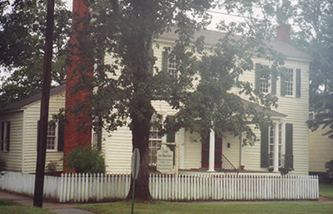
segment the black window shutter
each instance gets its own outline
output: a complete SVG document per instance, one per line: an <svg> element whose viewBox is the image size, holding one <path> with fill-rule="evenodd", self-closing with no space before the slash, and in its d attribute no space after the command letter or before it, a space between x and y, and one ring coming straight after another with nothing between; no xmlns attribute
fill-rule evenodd
<svg viewBox="0 0 333 214"><path fill-rule="evenodd" d="M166 50L162 52L162 70L166 72L168 72L168 53Z"/></svg>
<svg viewBox="0 0 333 214"><path fill-rule="evenodd" d="M7 132L6 139L7 143L6 146L7 146L6 149L8 153L10 150L10 122L8 122L6 123L7 127Z"/></svg>
<svg viewBox="0 0 333 214"><path fill-rule="evenodd" d="M297 98L301 97L301 69L296 69L296 96Z"/></svg>
<svg viewBox="0 0 333 214"><path fill-rule="evenodd" d="M64 124L63 122L59 122L58 125L58 149L56 150L60 151L63 151L64 147Z"/></svg>
<svg viewBox="0 0 333 214"><path fill-rule="evenodd" d="M268 126L263 126L265 127L261 127L261 168L267 168L269 166L268 161L268 143L269 139L268 132Z"/></svg>
<svg viewBox="0 0 333 214"><path fill-rule="evenodd" d="M169 142L175 142L175 131L168 131L166 138L167 138L166 141ZM173 125L175 122L175 117L173 116L167 116L167 119L170 120L170 121Z"/></svg>
<svg viewBox="0 0 333 214"><path fill-rule="evenodd" d="M38 152L38 144L39 140L40 126L40 120L38 120L37 123L37 138L36 149Z"/></svg>
<svg viewBox="0 0 333 214"><path fill-rule="evenodd" d="M286 142L285 149L286 147L285 156L285 168L289 168L292 169L293 167L293 124L286 123Z"/></svg>
<svg viewBox="0 0 333 214"><path fill-rule="evenodd" d="M4 127L5 123L3 121L1 124L1 137L0 141L1 145L1 151L5 150L4 149Z"/></svg>
<svg viewBox="0 0 333 214"><path fill-rule="evenodd" d="M262 65L258 63L256 63L255 66L255 90L258 92L260 92L260 80L262 73Z"/></svg>
<svg viewBox="0 0 333 214"><path fill-rule="evenodd" d="M287 70L284 68L282 68L281 76L280 80L281 78L281 86L280 84L281 90L281 96L285 96L286 92L285 88L286 86L285 87L286 75L285 77L286 73L285 71Z"/></svg>
<svg viewBox="0 0 333 214"><path fill-rule="evenodd" d="M274 94L275 96L276 92L276 86L277 76L275 72L272 73L271 87L272 89L271 90L271 94Z"/></svg>

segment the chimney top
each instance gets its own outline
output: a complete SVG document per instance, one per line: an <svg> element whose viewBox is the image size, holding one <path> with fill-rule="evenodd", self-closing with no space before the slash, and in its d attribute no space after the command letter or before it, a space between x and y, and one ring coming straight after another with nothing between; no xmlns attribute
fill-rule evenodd
<svg viewBox="0 0 333 214"><path fill-rule="evenodd" d="M291 26L288 24L282 24L278 26L277 27L277 37L276 39L283 42L290 43L290 34Z"/></svg>

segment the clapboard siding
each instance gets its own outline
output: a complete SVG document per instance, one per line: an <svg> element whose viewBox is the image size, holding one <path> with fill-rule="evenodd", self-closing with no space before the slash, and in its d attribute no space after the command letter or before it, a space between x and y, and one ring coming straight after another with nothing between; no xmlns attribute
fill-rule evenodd
<svg viewBox="0 0 333 214"><path fill-rule="evenodd" d="M325 165L325 163L330 161L333 160L333 139L329 139L328 135L323 136L323 134L327 132L329 130L328 128L322 129L321 130L321 126L319 129L313 132L309 130L309 171L312 172L326 172Z"/></svg>
<svg viewBox="0 0 333 214"><path fill-rule="evenodd" d="M197 133L191 133L188 131L186 131L185 134L185 169L197 169L201 168L201 160L202 156L201 149L201 142L200 135Z"/></svg>
<svg viewBox="0 0 333 214"><path fill-rule="evenodd" d="M23 135L22 137L23 127L23 112L19 111L21 112L10 113L5 115L0 115L0 124L4 121L9 121L10 123L10 151L8 152L1 152L0 150L0 156L6 159L7 163L7 169L11 171L16 171L20 172L22 169L22 141Z"/></svg>
<svg viewBox="0 0 333 214"><path fill-rule="evenodd" d="M229 161L237 168L239 168L240 164L240 142L241 144L239 137L235 137L231 134L230 133L226 133L224 137L223 135L222 150L222 152ZM228 148L228 143L230 144L230 148Z"/></svg>
<svg viewBox="0 0 333 214"><path fill-rule="evenodd" d="M36 168L37 148L37 123L40 117L40 101L38 101L25 106L24 112L24 118L25 124L24 139L23 146L24 144L23 159L23 173L34 173ZM60 109L65 107L65 92L60 93L50 97L49 110L49 120L51 120L53 114L58 114ZM60 160L63 156L63 152L51 151L47 151L46 156L46 166L51 160L60 162L57 167L57 170L62 171L62 163Z"/></svg>
<svg viewBox="0 0 333 214"><path fill-rule="evenodd" d="M114 131L110 133L106 133L103 135L105 140L105 148L103 149L105 156L106 172L111 173L129 173L131 169L130 167L131 165L132 143L132 137L130 129L127 127L119 127L118 130Z"/></svg>

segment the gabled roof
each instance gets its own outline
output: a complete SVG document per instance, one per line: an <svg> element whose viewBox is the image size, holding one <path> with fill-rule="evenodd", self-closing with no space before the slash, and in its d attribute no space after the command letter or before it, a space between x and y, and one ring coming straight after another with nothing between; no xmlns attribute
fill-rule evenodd
<svg viewBox="0 0 333 214"><path fill-rule="evenodd" d="M34 95L30 97L19 101L8 105L0 109L0 114L2 114L9 111L13 111L18 110L25 106L37 101L41 100L41 93ZM59 86L50 90L50 96L54 95L63 91L65 91L66 87L65 83L64 85Z"/></svg>
<svg viewBox="0 0 333 214"><path fill-rule="evenodd" d="M310 61L311 59L310 55L304 52L299 50L293 46L288 43L277 40L276 40L268 42L268 46L269 46L274 50L288 57L296 58L305 60ZM219 40L223 38L226 34L218 31L206 30L195 31L197 32L194 35L194 39L200 38L202 36L206 39L204 40L206 45L210 45L212 46L217 44ZM178 39L178 34L174 34L174 30L173 28L170 32L166 32L162 34L159 38L173 41ZM232 37L236 40L242 38L239 36L234 36Z"/></svg>

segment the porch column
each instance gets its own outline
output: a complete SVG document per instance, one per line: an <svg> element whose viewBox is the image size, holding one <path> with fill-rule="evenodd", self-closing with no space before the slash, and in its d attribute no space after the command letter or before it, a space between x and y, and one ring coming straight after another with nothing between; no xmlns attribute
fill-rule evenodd
<svg viewBox="0 0 333 214"><path fill-rule="evenodd" d="M180 158L179 165L179 169L185 169L185 129L183 128L182 127L179 131L180 138L179 143L179 148Z"/></svg>
<svg viewBox="0 0 333 214"><path fill-rule="evenodd" d="M243 142L245 134L244 131L242 134L241 132L240 145L240 153L239 157L240 161L239 159L240 163L240 167L243 166L245 166L244 155L244 151L245 149L243 145Z"/></svg>
<svg viewBox="0 0 333 214"><path fill-rule="evenodd" d="M274 123L274 149L273 166L273 172L279 172L279 131L278 126L279 126L278 122L274 122L273 125Z"/></svg>
<svg viewBox="0 0 333 214"><path fill-rule="evenodd" d="M209 142L209 170L207 171L212 172L216 171L214 170L215 166L214 168L215 162L215 134L214 130L212 130L210 131Z"/></svg>

